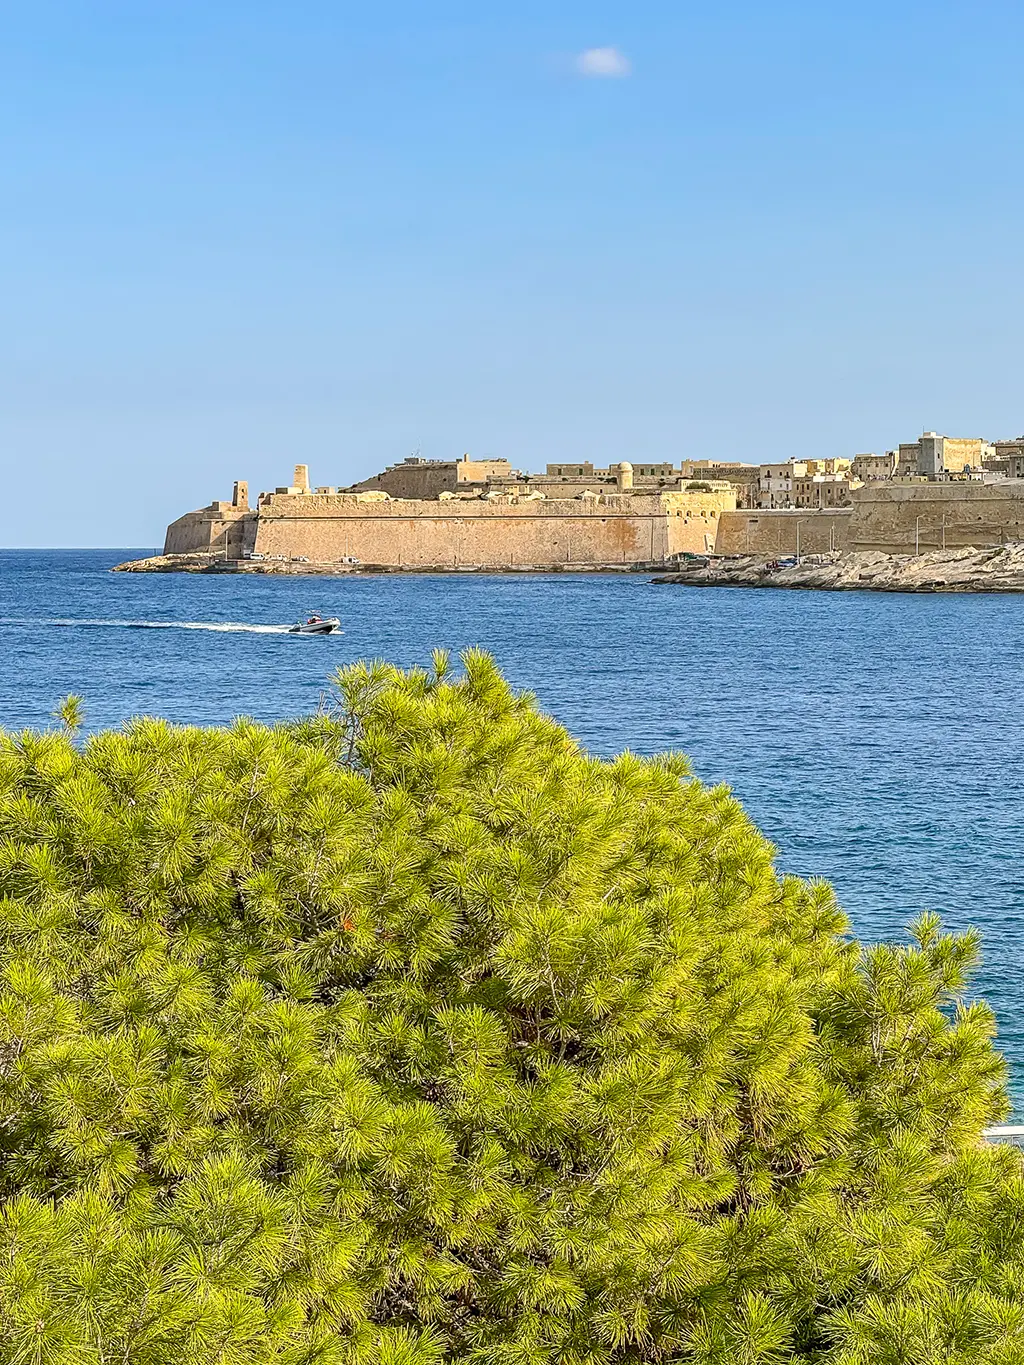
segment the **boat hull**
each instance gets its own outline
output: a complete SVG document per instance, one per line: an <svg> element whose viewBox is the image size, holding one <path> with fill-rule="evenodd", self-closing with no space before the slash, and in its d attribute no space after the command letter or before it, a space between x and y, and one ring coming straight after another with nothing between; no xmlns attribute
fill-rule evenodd
<svg viewBox="0 0 1024 1365"><path fill-rule="evenodd" d="M321 621L300 623L291 627L290 633L306 635L326 635L332 633L340 633L340 620L336 618L327 618Z"/></svg>

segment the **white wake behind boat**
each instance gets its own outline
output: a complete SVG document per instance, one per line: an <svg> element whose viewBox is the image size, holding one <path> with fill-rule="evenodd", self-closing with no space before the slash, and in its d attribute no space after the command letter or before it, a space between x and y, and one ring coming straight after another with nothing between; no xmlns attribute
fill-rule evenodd
<svg viewBox="0 0 1024 1365"><path fill-rule="evenodd" d="M324 618L313 614L307 620L296 624L290 628L290 633L310 635L324 635L332 633L340 633L341 622L339 618L333 617Z"/></svg>

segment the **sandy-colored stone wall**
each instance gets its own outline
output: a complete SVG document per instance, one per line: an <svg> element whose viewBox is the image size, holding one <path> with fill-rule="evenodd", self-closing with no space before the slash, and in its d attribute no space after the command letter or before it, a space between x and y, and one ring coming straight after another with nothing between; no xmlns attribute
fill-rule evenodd
<svg viewBox="0 0 1024 1365"><path fill-rule="evenodd" d="M785 556L797 554L824 553L849 549L849 532L852 510L844 508L830 511L748 510L724 513L719 520L717 538L714 548L719 553L750 554L770 556Z"/></svg>
<svg viewBox="0 0 1024 1365"><path fill-rule="evenodd" d="M252 553L330 562L352 556L364 563L398 567L634 564L660 561L684 551L784 555L796 553L798 523L801 554L853 549L898 553L929 549L996 545L1024 539L1024 483L1024 479L988 484L965 482L873 482L852 491L853 508L830 511L735 510L732 492L606 493L596 497L459 499L448 501L391 500L351 495L268 495L256 512L221 501L179 518L167 528L164 553L214 552L236 559Z"/></svg>
<svg viewBox="0 0 1024 1365"><path fill-rule="evenodd" d="M957 438L945 437L943 441L943 468L945 472L961 472L966 469L981 469L983 456L991 449L981 438Z"/></svg>
<svg viewBox="0 0 1024 1365"><path fill-rule="evenodd" d="M1024 480L1011 480L991 484L948 482L868 484L852 493L854 513L851 529L851 548L895 553L926 549L991 546L1024 539Z"/></svg>
<svg viewBox="0 0 1024 1365"><path fill-rule="evenodd" d="M666 511L667 521L667 554L672 555L690 551L702 552L715 549L719 535L720 521L735 512L737 498L734 488L710 492L675 492L661 494L661 501Z"/></svg>
<svg viewBox="0 0 1024 1365"><path fill-rule="evenodd" d="M208 507L184 515L167 527L163 554L183 554L197 552L222 552L226 558L239 558L252 551L255 544L257 512L225 502L217 502Z"/></svg>
<svg viewBox="0 0 1024 1365"><path fill-rule="evenodd" d="M366 501L352 495L274 495L261 502L255 551L263 556L306 557L312 562L336 562L352 556L364 564L410 568L478 566L500 568L649 563L686 549L704 551L715 539L722 510L735 504L732 492L651 494L616 494L568 499L489 499L443 502L423 500Z"/></svg>

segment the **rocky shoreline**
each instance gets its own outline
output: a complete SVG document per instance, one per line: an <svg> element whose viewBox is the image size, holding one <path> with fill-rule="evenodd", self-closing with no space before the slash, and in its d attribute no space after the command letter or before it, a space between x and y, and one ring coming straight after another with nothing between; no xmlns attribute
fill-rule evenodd
<svg viewBox="0 0 1024 1365"><path fill-rule="evenodd" d="M1024 543L997 547L936 550L912 556L861 551L835 555L807 555L800 562L767 560L762 556L695 556L674 564L669 572L658 572L660 565L599 565L521 566L489 569L478 565L445 565L411 568L372 564L315 563L292 560L226 560L220 555L205 553L155 556L118 564L112 571L130 573L187 573L313 576L337 576L358 573L549 573L553 572L628 573L657 573L651 582L662 585L930 593L943 592L1024 592Z"/></svg>
<svg viewBox="0 0 1024 1365"><path fill-rule="evenodd" d="M702 556L683 562L676 571L653 578L654 584L845 591L863 590L910 593L1024 592L1024 543L980 549L969 547L903 555L861 551L832 556L807 556L798 564L792 561L770 561L754 556Z"/></svg>
<svg viewBox="0 0 1024 1365"><path fill-rule="evenodd" d="M294 561L254 560L227 560L220 554L195 552L186 554L167 554L123 562L113 567L112 572L125 573L199 573L216 574L229 573L293 575L310 574L318 575L351 573L357 571L356 565L324 565Z"/></svg>
<svg viewBox="0 0 1024 1365"><path fill-rule="evenodd" d="M508 565L450 564L399 566L395 564L315 562L291 559L271 560L262 559L226 560L222 555L200 552L184 554L159 555L124 562L113 567L111 571L121 573L165 573L334 576L357 574L508 574L525 575L563 573L621 574L654 572L664 566L657 563L635 564L606 564Z"/></svg>

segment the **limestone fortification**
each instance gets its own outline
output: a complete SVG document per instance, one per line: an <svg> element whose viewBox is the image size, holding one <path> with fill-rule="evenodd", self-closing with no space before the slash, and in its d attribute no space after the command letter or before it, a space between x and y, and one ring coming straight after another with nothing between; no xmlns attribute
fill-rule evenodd
<svg viewBox="0 0 1024 1365"><path fill-rule="evenodd" d="M704 552L715 549L720 517L736 508L736 490L728 484L647 478L635 483L630 463L578 475L519 475L504 461L475 462L468 460L447 462L408 461L349 489L310 486L307 466L296 466L293 484L260 495L250 507L247 484L237 482L231 502L219 501L180 518L167 529L164 555L214 553L227 560L347 565L404 569L619 567L661 563L684 551Z"/></svg>
<svg viewBox="0 0 1024 1365"><path fill-rule="evenodd" d="M208 555L237 566L341 568L354 565L392 569L489 569L624 568L665 564L688 552L770 556L852 551L900 553L1000 545L1024 538L1024 479L1004 478L994 482L880 480L852 489L849 508L767 510L736 505L743 495L741 480L696 478L670 465L549 465L545 474L521 474L503 460L458 461L407 460L347 489L310 485L307 466L297 465L291 485L260 494L251 506L246 482L236 482L231 501L218 501L178 519L167 530L164 555Z"/></svg>

